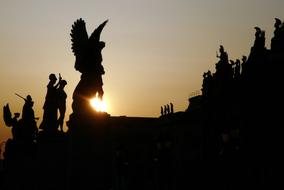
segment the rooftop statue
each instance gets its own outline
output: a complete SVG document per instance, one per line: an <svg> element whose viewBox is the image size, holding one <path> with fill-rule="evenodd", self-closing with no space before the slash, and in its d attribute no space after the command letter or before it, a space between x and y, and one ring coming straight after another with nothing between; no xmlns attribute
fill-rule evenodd
<svg viewBox="0 0 284 190"><path fill-rule="evenodd" d="M102 99L104 94L102 76L105 72L102 63L102 50L105 46L104 42L100 41L100 35L107 22L107 20L100 24L88 38L85 23L82 19L78 19L72 26L71 34L72 40L72 49L76 59L75 62L75 69L81 73L81 78L73 93L73 101L72 106L73 112L69 117L69 121L67 121L69 142L70 150L69 154L70 158L70 179L76 179L70 181L70 186L74 189L86 189L90 187L93 189L111 189L112 175L111 177L113 160L111 145L110 126L107 124L109 115L104 112L96 112L91 105L90 100L95 97Z"/></svg>
<svg viewBox="0 0 284 190"><path fill-rule="evenodd" d="M101 52L105 45L104 41L100 41L100 35L102 31L108 20L105 21L96 28L92 34L88 37L84 20L80 18L72 24L71 36L72 46L72 50L76 58L75 63L75 69L81 73L81 79L73 93L73 103L72 105L73 113L77 114L86 113L90 108L89 100L97 95L102 100L104 92L102 87L103 85L102 76L105 72L102 63L102 56Z"/></svg>
<svg viewBox="0 0 284 190"><path fill-rule="evenodd" d="M254 27L256 31L255 33L255 37L254 48L256 50L261 50L265 49L265 31L261 30L261 28L260 28L256 26L257 27Z"/></svg>

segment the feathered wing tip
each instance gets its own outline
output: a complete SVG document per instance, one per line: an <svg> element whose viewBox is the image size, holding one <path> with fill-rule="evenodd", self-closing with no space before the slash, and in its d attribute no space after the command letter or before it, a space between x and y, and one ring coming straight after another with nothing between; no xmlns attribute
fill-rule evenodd
<svg viewBox="0 0 284 190"><path fill-rule="evenodd" d="M100 35L103 29L108 21L108 19L106 20L101 24L97 27L91 35L89 39L91 40L95 40L97 42L101 41L100 40Z"/></svg>
<svg viewBox="0 0 284 190"><path fill-rule="evenodd" d="M12 124L12 116L9 106L9 104L6 104L3 108L3 116L5 124L10 127Z"/></svg>
<svg viewBox="0 0 284 190"><path fill-rule="evenodd" d="M70 33L72 44L72 50L75 56L78 56L83 49L84 49L86 44L87 44L88 38L88 34L87 34L85 21L81 18L79 19L77 19L72 26L71 33Z"/></svg>
<svg viewBox="0 0 284 190"><path fill-rule="evenodd" d="M75 31L73 30L77 30L79 28L85 28L85 21L81 18L79 19L78 19L74 22L72 26L71 33L70 35L72 36L74 34L71 34Z"/></svg>

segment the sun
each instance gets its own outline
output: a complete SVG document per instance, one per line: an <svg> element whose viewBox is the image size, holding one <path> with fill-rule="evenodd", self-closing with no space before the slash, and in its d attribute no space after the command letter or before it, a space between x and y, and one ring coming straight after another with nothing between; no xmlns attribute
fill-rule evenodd
<svg viewBox="0 0 284 190"><path fill-rule="evenodd" d="M100 99L96 96L97 97L92 98L90 101L90 103L93 109L94 109L98 112L106 112L107 110L107 105L105 101Z"/></svg>

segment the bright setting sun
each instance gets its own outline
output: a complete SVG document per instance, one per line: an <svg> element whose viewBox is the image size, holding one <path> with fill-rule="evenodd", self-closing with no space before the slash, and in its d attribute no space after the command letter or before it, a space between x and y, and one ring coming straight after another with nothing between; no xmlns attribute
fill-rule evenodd
<svg viewBox="0 0 284 190"><path fill-rule="evenodd" d="M99 97L95 97L91 99L90 102L91 105L96 111L101 112L106 112L107 110L107 106L105 101L98 98Z"/></svg>

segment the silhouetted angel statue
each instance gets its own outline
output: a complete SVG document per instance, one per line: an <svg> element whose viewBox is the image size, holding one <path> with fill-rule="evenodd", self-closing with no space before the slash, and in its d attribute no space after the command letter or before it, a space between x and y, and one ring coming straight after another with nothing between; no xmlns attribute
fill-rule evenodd
<svg viewBox="0 0 284 190"><path fill-rule="evenodd" d="M108 20L105 21L96 28L92 34L88 37L84 20L80 18L72 24L71 36L72 46L72 50L74 54L76 59L75 64L75 69L82 73L80 81L75 90L73 94L73 105L72 103L73 112L81 112L79 111L88 107L85 106L89 106L89 99L96 96L98 93L98 97L102 99L104 93L103 88L102 76L105 72L103 67L101 63L102 59L101 51L105 46L105 42L100 41L100 35L102 31Z"/></svg>

